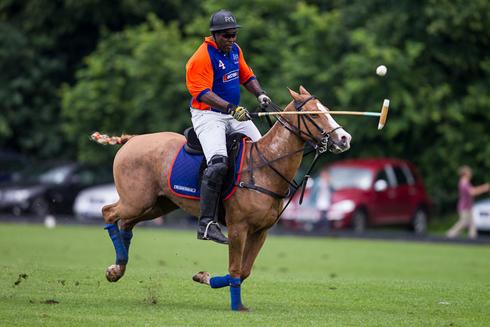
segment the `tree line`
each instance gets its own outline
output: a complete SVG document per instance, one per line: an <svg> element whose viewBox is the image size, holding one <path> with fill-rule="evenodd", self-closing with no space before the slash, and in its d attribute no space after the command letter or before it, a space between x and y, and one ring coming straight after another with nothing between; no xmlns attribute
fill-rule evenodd
<svg viewBox="0 0 490 327"><path fill-rule="evenodd" d="M467 164L475 168L475 181L490 180L490 148L486 129L490 122L490 55L490 2L482 0L383 1L379 0L289 1L268 0L234 1L187 1L127 0L114 3L90 0L28 0L24 1L0 0L0 146L45 159L63 157L95 162L109 162L114 153L89 142L88 136L95 130L113 134L170 131L180 132L191 123L188 109L189 95L185 86L185 63L206 36L211 13L222 8L233 10L243 28L239 30L238 41L248 62L275 103L284 104L290 101L287 89L303 85L331 109L379 110L384 97L392 101L387 125L382 132L376 130L377 121L367 118L337 117L338 121L353 135L352 150L339 156L327 155L322 158L322 164L345 158L389 156L408 159L417 165L438 210L445 212L454 210L458 165ZM380 63L388 66L388 73L383 79L373 72ZM256 99L244 93L243 104L252 110L256 105ZM263 131L268 127L264 122L257 122Z"/></svg>

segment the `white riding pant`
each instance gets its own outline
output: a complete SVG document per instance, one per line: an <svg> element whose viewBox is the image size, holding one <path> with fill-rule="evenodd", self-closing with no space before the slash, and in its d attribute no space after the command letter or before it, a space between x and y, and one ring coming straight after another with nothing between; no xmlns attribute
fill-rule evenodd
<svg viewBox="0 0 490 327"><path fill-rule="evenodd" d="M224 114L208 110L201 110L190 108L192 124L202 146L207 162L215 155L228 156L226 146L226 135L234 133L242 133L249 137L254 142L258 140L262 137L260 132L251 120L242 122L235 120L230 114Z"/></svg>

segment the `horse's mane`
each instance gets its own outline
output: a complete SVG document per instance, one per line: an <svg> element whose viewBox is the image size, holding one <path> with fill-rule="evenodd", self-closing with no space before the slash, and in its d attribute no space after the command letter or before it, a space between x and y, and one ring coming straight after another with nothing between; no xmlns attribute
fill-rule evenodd
<svg viewBox="0 0 490 327"><path fill-rule="evenodd" d="M118 137L119 136L109 136L105 134L100 134L99 132L95 132L90 136L91 140L104 145L109 145L124 144L130 139L137 135L132 135L124 134Z"/></svg>

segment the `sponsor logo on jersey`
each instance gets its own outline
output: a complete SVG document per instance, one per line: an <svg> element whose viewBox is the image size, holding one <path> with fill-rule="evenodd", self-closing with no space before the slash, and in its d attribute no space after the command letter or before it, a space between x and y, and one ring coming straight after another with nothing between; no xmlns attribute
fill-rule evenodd
<svg viewBox="0 0 490 327"><path fill-rule="evenodd" d="M229 72L223 75L223 81L224 83L229 82L231 81L239 78L239 72L238 70L234 70L234 71Z"/></svg>

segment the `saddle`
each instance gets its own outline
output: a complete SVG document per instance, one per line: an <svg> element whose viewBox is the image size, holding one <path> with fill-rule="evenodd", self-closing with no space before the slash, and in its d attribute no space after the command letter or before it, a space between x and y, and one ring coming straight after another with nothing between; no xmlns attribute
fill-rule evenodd
<svg viewBox="0 0 490 327"><path fill-rule="evenodd" d="M177 196L198 200L200 199L200 186L203 172L207 167L207 163L203 154L201 145L193 128L191 127L183 131L187 141L176 154L173 163L169 169L168 178L167 183L172 193ZM221 199L226 200L233 194L240 180L240 172L242 167L244 155L244 147L246 136L242 134L236 133L227 136L228 167L229 167L221 195Z"/></svg>
<svg viewBox="0 0 490 327"><path fill-rule="evenodd" d="M193 127L188 127L190 128L185 129L183 134L188 142L184 145L184 150L190 154L197 154L204 155L203 150L200 142L197 136ZM242 139L248 137L241 133L234 133L226 136L226 140L228 156L229 160L234 158L234 153L235 155L239 143ZM230 164L229 167L233 167Z"/></svg>
<svg viewBox="0 0 490 327"><path fill-rule="evenodd" d="M170 169L168 176L168 184L172 193L176 196L200 200L200 188L203 172L207 166L200 142L193 128L191 127L183 131L187 141L178 152ZM246 136L244 134L236 133L227 136L228 170L221 194L221 199L218 211L219 220L221 224L226 225L223 201L228 199L234 192L240 179L240 173L242 166L244 156L243 151Z"/></svg>
<svg viewBox="0 0 490 327"><path fill-rule="evenodd" d="M226 136L226 140L228 157L228 167L229 167L227 175L225 179L227 181L233 180L234 174L233 167L235 167L236 160L236 156L238 152L240 143L241 140L247 137L247 136L241 133L234 133ZM204 155L203 150L201 144L193 127L188 127L190 128L185 129L183 133L187 141L184 145L184 149L187 153L197 155ZM201 180L203 171L207 168L207 162L203 159L200 167L199 174L199 181ZM226 181L223 190L227 189Z"/></svg>

